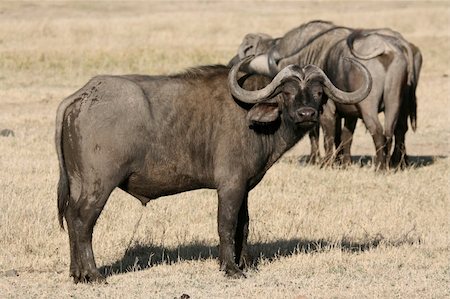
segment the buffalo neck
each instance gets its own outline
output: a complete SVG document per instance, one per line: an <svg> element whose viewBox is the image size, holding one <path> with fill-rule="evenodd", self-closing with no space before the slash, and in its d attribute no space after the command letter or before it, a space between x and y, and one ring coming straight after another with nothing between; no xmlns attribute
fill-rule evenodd
<svg viewBox="0 0 450 299"><path fill-rule="evenodd" d="M302 139L309 130L301 128L296 125L282 113L281 115L278 128L271 134L257 133L263 145L263 147L267 161L265 168L265 172L287 151L293 147L298 141Z"/></svg>

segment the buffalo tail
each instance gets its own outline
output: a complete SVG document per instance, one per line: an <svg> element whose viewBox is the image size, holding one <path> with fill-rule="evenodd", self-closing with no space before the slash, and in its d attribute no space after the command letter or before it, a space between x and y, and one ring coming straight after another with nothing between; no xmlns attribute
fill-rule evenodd
<svg viewBox="0 0 450 299"><path fill-rule="evenodd" d="M65 162L63 151L62 139L63 133L63 129L64 117L66 109L72 102L69 97L60 104L57 111L56 122L55 142L57 155L58 156L59 164L60 176L57 189L57 196L58 218L61 229L65 229L64 228L63 220L67 205L68 205L70 196L69 183Z"/></svg>

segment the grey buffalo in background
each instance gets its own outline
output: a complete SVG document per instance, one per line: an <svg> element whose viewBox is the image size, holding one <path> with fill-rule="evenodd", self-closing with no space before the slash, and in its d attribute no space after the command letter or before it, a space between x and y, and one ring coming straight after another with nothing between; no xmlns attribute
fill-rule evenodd
<svg viewBox="0 0 450 299"><path fill-rule="evenodd" d="M395 140L395 144L390 163L394 166L399 165L402 167L408 165L405 142L405 135L408 129L407 119L409 117L412 129L416 132L417 126L417 102L416 93L422 62L422 55L418 47L411 43L405 40L401 34L388 28L381 29L354 30L347 39L347 43L353 55L363 60L367 60L376 59L380 60L385 59L391 59L392 45L403 50L407 60L407 78L406 82L401 82L401 105L394 132ZM344 145L344 153L350 155L351 138L348 145ZM385 88L389 88L397 82L394 81L390 84L386 84ZM358 45L358 49L356 52L354 48L355 40ZM388 142L387 153L390 154L390 145ZM385 92L389 95L389 90Z"/></svg>
<svg viewBox="0 0 450 299"><path fill-rule="evenodd" d="M398 32L388 29L354 30L347 27L337 26L329 22L321 21L312 21L289 31L283 37L275 39L266 34L247 34L239 47L238 53L230 62L230 66L243 57L250 55L256 56L247 68L248 72L273 76L286 65L293 64L301 65L314 64L322 68L333 83L342 90L352 90L361 85L361 78L356 68L344 60L345 57L355 57L366 66L373 78L372 90L366 99L354 105L348 105L330 101L324 106L320 121L324 133L325 161L329 161L333 156L333 146L336 146L338 159L347 164L351 161L350 148L357 119L362 118L374 141L376 155L375 164L378 169L385 169L389 161L394 165L406 163L405 135L408 128L407 119L410 118L413 130L416 130L416 98L415 93L422 61L422 57L418 48L404 39ZM311 162L317 162L320 155L318 145L319 127L310 132L311 144ZM385 113L384 129L378 117L380 111ZM392 140L395 135L395 146L391 157ZM341 118L345 119L344 127L341 126Z"/></svg>
<svg viewBox="0 0 450 299"><path fill-rule="evenodd" d="M218 209L219 257L221 269L234 278L245 276L241 270L250 260L247 243L249 219L247 206L248 192L258 184L268 169L319 121L319 111L324 95L339 103L353 104L365 98L371 90L371 75L360 63L354 62L361 78L361 87L352 93L338 90L318 67L309 65L302 68L296 65L284 67L272 80L260 75L249 75L238 71L242 64L248 62L248 57L230 69L224 66L210 66L194 69L182 74L170 76L150 76L136 75L95 77L59 105L56 120L56 145L60 169L60 178L58 186L58 208L60 225L66 219L70 245L70 274L76 282L105 280L97 269L92 248L92 235L94 226L112 190L118 187L137 198L144 204L159 197L201 188L218 189Z"/></svg>

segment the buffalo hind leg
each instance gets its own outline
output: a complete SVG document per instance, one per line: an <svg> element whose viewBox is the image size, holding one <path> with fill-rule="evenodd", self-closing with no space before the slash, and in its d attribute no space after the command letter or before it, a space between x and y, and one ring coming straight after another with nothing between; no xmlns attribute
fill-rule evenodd
<svg viewBox="0 0 450 299"><path fill-rule="evenodd" d="M370 133L372 137L374 142L376 155L375 158L375 166L376 170L386 170L386 138L383 132L383 128L376 114L375 113L373 117L368 114L363 114L363 119L366 127Z"/></svg>
<svg viewBox="0 0 450 299"><path fill-rule="evenodd" d="M406 70L406 63L403 59L395 60L392 63L392 69L403 70L402 72L388 72L385 78L386 82L390 82L389 85L385 85L383 100L385 104L385 127L387 163L391 163L391 150L393 138L395 135L399 142L398 145L396 139L396 144L397 150L395 154L398 159L405 155L404 148L404 134L406 133L405 126L407 127L407 118L408 104L404 100L404 87L406 84L407 71ZM397 131L397 127L401 128Z"/></svg>
<svg viewBox="0 0 450 299"><path fill-rule="evenodd" d="M394 131L395 141L394 148L391 158L390 165L395 168L399 167L403 169L408 166L409 162L406 152L405 139L406 132L408 131L407 117L402 110L401 112L397 124Z"/></svg>
<svg viewBox="0 0 450 299"><path fill-rule="evenodd" d="M235 250L236 254L235 261L238 265L240 269L246 268L252 265L252 258L249 252L248 243L247 243L249 231L249 225L248 202L248 195L246 195L241 205L238 216L238 220L237 225L235 237Z"/></svg>
<svg viewBox="0 0 450 299"><path fill-rule="evenodd" d="M235 249L235 238L238 222L239 212L244 201L247 196L248 192L244 184L233 184L232 182L228 182L225 186L219 188L218 191L219 202L218 211L218 230L220 243L219 248L219 253L220 269L225 271L226 275L233 278L237 278L246 277L238 266L235 261L236 254Z"/></svg>
<svg viewBox="0 0 450 299"><path fill-rule="evenodd" d="M69 236L70 252L70 276L73 277L75 283L80 282L82 265L81 264L78 247L76 239L76 234L75 225L73 221L74 219L74 210L71 206L66 209L65 215L68 231Z"/></svg>
<svg viewBox="0 0 450 299"><path fill-rule="evenodd" d="M104 282L105 279L99 272L96 265L92 248L92 235L94 226L107 200L112 189L106 190L100 187L97 180L97 183L82 188L81 194L77 202L71 200L66 210L65 215L68 227L70 243L71 259L70 274L73 278L75 283L82 282Z"/></svg>

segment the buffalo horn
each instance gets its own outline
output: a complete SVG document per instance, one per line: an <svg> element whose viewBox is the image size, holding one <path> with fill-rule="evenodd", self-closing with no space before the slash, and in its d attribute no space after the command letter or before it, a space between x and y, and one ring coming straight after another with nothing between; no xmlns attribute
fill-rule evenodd
<svg viewBox="0 0 450 299"><path fill-rule="evenodd" d="M368 70L361 63L354 59L348 58L343 58L349 61L359 68L363 75L364 79L364 83L360 88L355 91L351 92L346 92L339 89L335 86L333 84L323 71L318 67L314 65L308 65L304 68L307 75L309 79L316 76L322 79L322 83L324 86L324 90L328 97L335 101L339 103L346 104L355 104L361 101L367 97L371 90L372 84L372 78Z"/></svg>
<svg viewBox="0 0 450 299"><path fill-rule="evenodd" d="M228 80L231 92L233 96L243 102L253 104L264 101L269 103L276 101L272 98L276 95L277 89L285 79L290 78L297 78L301 80L302 76L297 69L299 68L294 65L291 65L286 67L280 71L268 85L262 89L254 91L246 90L239 86L237 79L237 75L240 68L243 64L247 63L255 57L253 56L248 56L232 67L230 71L228 76Z"/></svg>

